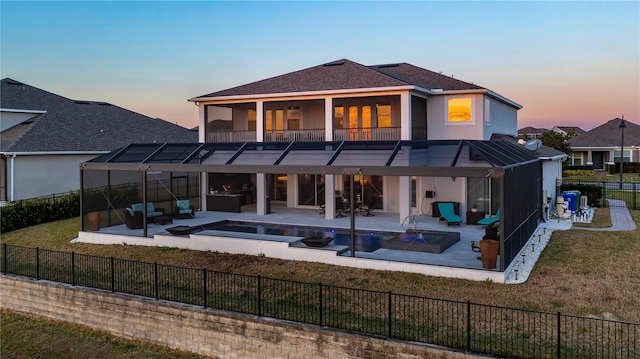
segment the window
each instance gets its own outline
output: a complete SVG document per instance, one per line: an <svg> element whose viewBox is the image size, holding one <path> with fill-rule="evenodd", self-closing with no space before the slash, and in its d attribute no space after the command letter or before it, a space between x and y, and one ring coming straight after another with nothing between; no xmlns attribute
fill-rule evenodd
<svg viewBox="0 0 640 359"><path fill-rule="evenodd" d="M484 121L485 125L490 125L491 121L490 116L490 103L491 103L489 99L485 99L484 102Z"/></svg>
<svg viewBox="0 0 640 359"><path fill-rule="evenodd" d="M248 111L247 117L248 115L248 130L252 131L256 131L256 126L257 114L256 110L250 109Z"/></svg>
<svg viewBox="0 0 640 359"><path fill-rule="evenodd" d="M473 122L472 109L472 98L449 98L447 105L447 123L460 123Z"/></svg>
<svg viewBox="0 0 640 359"><path fill-rule="evenodd" d="M571 164L574 165L582 165L582 158L581 153L572 153L571 156Z"/></svg>
<svg viewBox="0 0 640 359"><path fill-rule="evenodd" d="M300 129L300 119L301 117L300 112L300 108L298 107L290 107L287 111L287 129L292 130L296 130Z"/></svg>
<svg viewBox="0 0 640 359"><path fill-rule="evenodd" d="M334 128L339 129L344 128L344 107L342 106L336 106L334 109Z"/></svg>
<svg viewBox="0 0 640 359"><path fill-rule="evenodd" d="M387 104L382 105L378 104L377 106L376 104L377 126L378 128L391 127L391 105Z"/></svg>
<svg viewBox="0 0 640 359"><path fill-rule="evenodd" d="M631 154L629 150L624 150L623 156L623 160L625 163L629 163L630 161ZM621 162L620 155L621 151L619 150L614 150L614 162L618 163Z"/></svg>

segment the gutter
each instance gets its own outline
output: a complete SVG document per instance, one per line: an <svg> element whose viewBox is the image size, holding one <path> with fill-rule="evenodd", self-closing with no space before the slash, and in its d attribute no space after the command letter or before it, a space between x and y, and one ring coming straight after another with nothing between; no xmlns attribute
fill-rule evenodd
<svg viewBox="0 0 640 359"><path fill-rule="evenodd" d="M0 112L19 113L24 113L43 114L48 112L46 111L42 110L38 110L18 109L14 109L4 108L0 108Z"/></svg>
<svg viewBox="0 0 640 359"><path fill-rule="evenodd" d="M239 95L208 97L196 97L188 99L189 102L223 101L236 100L261 99L271 98L292 97L315 96L323 96L335 94L348 94L352 93L355 94L365 92L378 92L399 91L412 90L416 86L408 85L406 86L380 87L352 89L332 90L325 90L301 92L276 93L264 94Z"/></svg>

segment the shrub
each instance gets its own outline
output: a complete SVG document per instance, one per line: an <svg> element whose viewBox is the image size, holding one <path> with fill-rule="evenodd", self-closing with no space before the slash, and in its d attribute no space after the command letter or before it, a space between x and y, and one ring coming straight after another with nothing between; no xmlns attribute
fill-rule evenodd
<svg viewBox="0 0 640 359"><path fill-rule="evenodd" d="M58 197L28 201L18 201L14 203L10 203L3 207L0 216L0 232L5 233L10 231L35 225L79 216L80 200L78 191L71 191L66 195Z"/></svg>

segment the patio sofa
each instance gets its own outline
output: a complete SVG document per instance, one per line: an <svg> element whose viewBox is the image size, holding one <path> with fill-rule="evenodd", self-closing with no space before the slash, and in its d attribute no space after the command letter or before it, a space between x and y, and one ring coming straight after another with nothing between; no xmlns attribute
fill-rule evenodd
<svg viewBox="0 0 640 359"><path fill-rule="evenodd" d="M164 208L156 208L152 202L147 202L146 207L147 215L147 219L149 223L154 223L154 218L160 216L164 216ZM141 218L144 209L142 203L136 203L131 205L131 207L126 209L125 212L128 212L129 208L133 212L133 216L134 215L139 212Z"/></svg>
<svg viewBox="0 0 640 359"><path fill-rule="evenodd" d="M130 208L124 208L125 223L128 229L142 229L143 227L143 217L142 212L138 212L134 211Z"/></svg>

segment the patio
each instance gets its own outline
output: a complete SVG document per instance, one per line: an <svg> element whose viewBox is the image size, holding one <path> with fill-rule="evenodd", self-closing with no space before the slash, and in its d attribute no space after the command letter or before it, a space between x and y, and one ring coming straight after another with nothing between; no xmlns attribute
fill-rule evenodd
<svg viewBox="0 0 640 359"><path fill-rule="evenodd" d="M488 278L495 282L504 283L513 268L510 266L507 271L501 273L498 269L488 270L483 268L478 253L471 250L471 241L479 241L484 234L484 226L474 225L447 226L446 222L441 222L427 214L413 216L407 219L403 225L398 224L398 213L374 212L375 216L369 217L355 214L355 230L395 232L405 232L409 229L455 232L460 233L460 240L439 254L383 248L370 252L355 251L355 257L351 257L350 251L342 246L329 246L321 248L308 247L301 243L299 237L276 236L216 231L203 231L184 236L173 236L165 229L178 226L197 226L224 220L237 220L253 222L350 229L350 220L348 216L331 220L325 219L318 209L287 208L284 204L273 203L272 213L265 215L256 215L255 204L242 206L242 213L203 211L197 212L194 219L175 219L171 225L149 224L147 237L143 237L143 229L129 230L124 224L101 228L95 232L90 231L80 232L77 241L87 243L163 246L264 256L284 259L321 262L343 266L418 273L429 275L460 278L482 281Z"/></svg>

